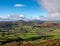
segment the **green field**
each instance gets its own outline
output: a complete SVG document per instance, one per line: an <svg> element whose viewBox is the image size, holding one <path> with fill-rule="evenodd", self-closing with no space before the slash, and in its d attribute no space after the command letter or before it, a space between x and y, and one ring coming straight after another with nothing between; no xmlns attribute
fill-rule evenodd
<svg viewBox="0 0 60 46"><path fill-rule="evenodd" d="M34 41L40 40L40 41L44 40L42 41L52 39L56 39L60 38L60 27L54 27L46 28L48 27L43 27L39 28L41 27L37 28L36 26L34 29L32 25L24 25L22 26L18 26L20 27L14 26L13 26L9 29L12 31L9 31L9 30L5 32L3 29L0 29L1 33L0 31L0 39L1 41L10 40L23 39L23 41L33 41L36 40ZM2 32L2 30L3 30L3 31Z"/></svg>
<svg viewBox="0 0 60 46"><path fill-rule="evenodd" d="M49 25L47 26L43 26L45 25L41 26L41 24L33 23L29 24L25 23L27 24L23 23L25 24L19 22L19 24L11 24L7 26L4 26L0 28L0 46L14 46L14 45L18 46L16 45L21 46L60 46L60 25L59 27L58 22L57 24L58 26L57 26L53 24L54 26L49 27ZM47 24L47 23L46 22L46 24ZM51 25L51 24L50 23L50 25ZM40 26L39 27L39 25L40 25Z"/></svg>

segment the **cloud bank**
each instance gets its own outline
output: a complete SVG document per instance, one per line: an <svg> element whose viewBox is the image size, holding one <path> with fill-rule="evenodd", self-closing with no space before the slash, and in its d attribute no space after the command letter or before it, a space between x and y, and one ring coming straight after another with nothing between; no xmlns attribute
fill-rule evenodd
<svg viewBox="0 0 60 46"><path fill-rule="evenodd" d="M0 16L0 21L9 21L12 20L10 21L18 20L25 19L25 16L21 14L22 15L13 15L9 14L6 16Z"/></svg>
<svg viewBox="0 0 60 46"><path fill-rule="evenodd" d="M44 10L45 8L48 12L48 13L47 17L42 17L42 20L44 18L48 20L60 20L60 0L38 0L38 3L44 7Z"/></svg>

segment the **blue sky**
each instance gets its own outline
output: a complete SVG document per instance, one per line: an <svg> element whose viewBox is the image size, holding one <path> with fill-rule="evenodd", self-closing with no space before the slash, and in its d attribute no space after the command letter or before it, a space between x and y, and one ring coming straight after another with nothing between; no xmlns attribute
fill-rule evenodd
<svg viewBox="0 0 60 46"><path fill-rule="evenodd" d="M33 18L37 18L41 15L44 15L44 17L47 13L45 9L44 11L44 8L36 2L38 1L36 0L0 0L0 16L7 16L9 14L20 15L21 14L26 15L24 16L28 18L32 16ZM18 6L17 7L17 5L18 5Z"/></svg>
<svg viewBox="0 0 60 46"><path fill-rule="evenodd" d="M0 20L7 20L13 18L13 19L20 19L20 18L23 18L25 16L26 18L31 18L32 17L33 19L38 19L39 18L40 20L60 20L60 0L0 0ZM9 15L9 16L8 16ZM13 15L14 15L14 16ZM12 16L13 16L13 17Z"/></svg>

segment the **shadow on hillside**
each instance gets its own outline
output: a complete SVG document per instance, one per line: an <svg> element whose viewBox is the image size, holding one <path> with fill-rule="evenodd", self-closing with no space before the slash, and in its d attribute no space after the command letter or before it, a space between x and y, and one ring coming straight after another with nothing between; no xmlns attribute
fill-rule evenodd
<svg viewBox="0 0 60 46"><path fill-rule="evenodd" d="M23 40L26 41L32 41L40 39L46 40L47 38L47 40L53 37L53 35L49 35L51 36L45 36L35 37L31 37Z"/></svg>
<svg viewBox="0 0 60 46"><path fill-rule="evenodd" d="M47 40L45 39L49 37L52 38L54 36L42 36L40 37L32 37L25 39L20 38L14 39L9 39L5 41L1 41L1 43L2 45L8 43L15 41L16 42L27 41L32 41L40 39L42 39Z"/></svg>

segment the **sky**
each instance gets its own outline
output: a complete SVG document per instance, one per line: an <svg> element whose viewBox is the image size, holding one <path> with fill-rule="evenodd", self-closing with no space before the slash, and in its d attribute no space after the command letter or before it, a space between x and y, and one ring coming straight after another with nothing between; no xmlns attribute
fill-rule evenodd
<svg viewBox="0 0 60 46"><path fill-rule="evenodd" d="M0 0L0 18L2 19L6 19L7 17L8 15L8 17L13 15L17 16L21 16L20 15L23 17L24 16L27 18L32 18L36 19L37 18L38 19L40 15L46 15L47 14L45 10L43 10L42 6L39 4L38 3L36 0Z"/></svg>
<svg viewBox="0 0 60 46"><path fill-rule="evenodd" d="M40 19L45 18L45 20L52 21L52 20L55 21L60 21L60 0L40 0L37 2L45 8L46 11L47 9L47 13L48 13L46 17L43 17Z"/></svg>
<svg viewBox="0 0 60 46"><path fill-rule="evenodd" d="M12 20L13 19L14 20L23 18L24 20L25 18L34 19L47 20L60 20L60 0L0 0L0 20Z"/></svg>

